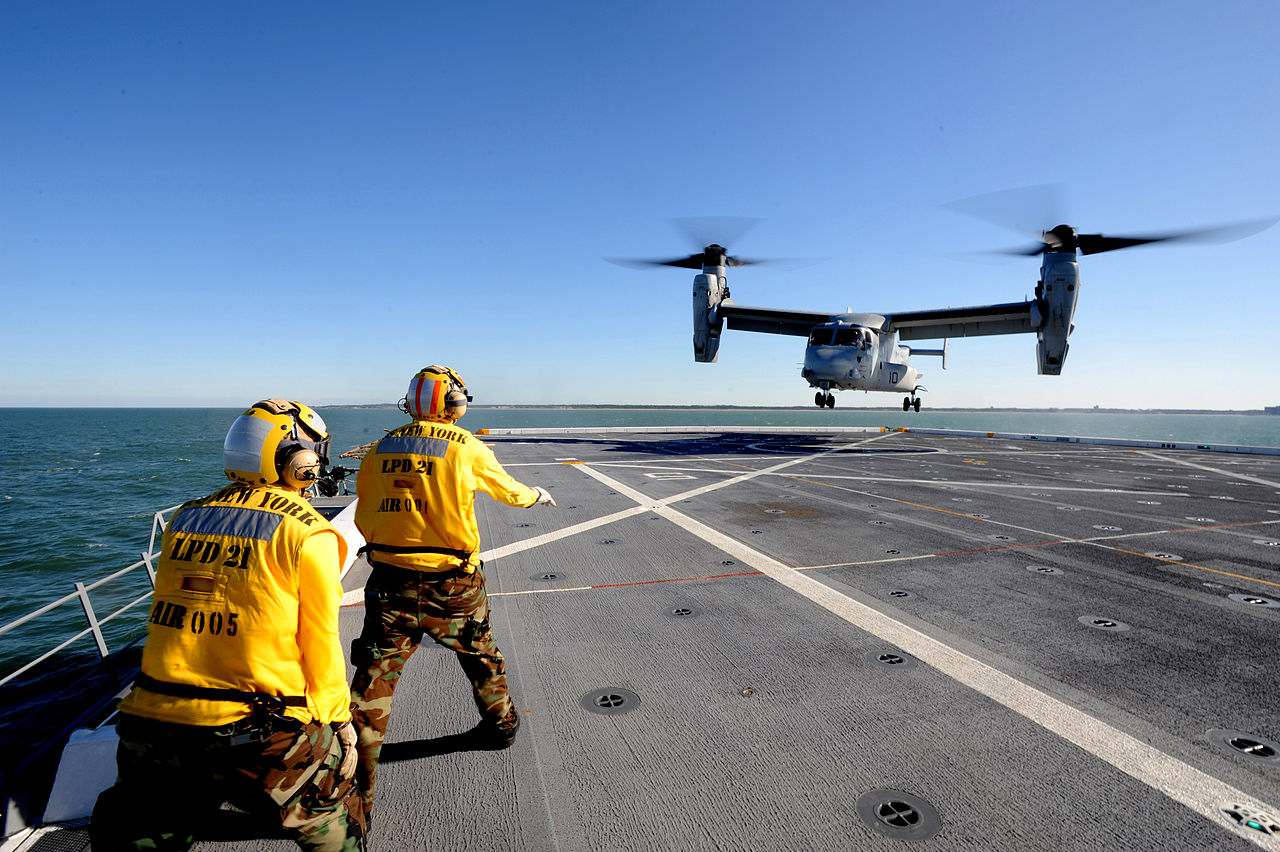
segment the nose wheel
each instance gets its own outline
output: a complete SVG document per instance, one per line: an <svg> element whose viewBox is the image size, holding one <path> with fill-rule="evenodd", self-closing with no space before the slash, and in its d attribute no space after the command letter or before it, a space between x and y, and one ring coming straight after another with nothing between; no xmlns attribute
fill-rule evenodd
<svg viewBox="0 0 1280 852"><path fill-rule="evenodd" d="M904 397L903 404L903 411L905 412L914 409L915 412L919 412L921 407L921 400L917 397Z"/></svg>
<svg viewBox="0 0 1280 852"><path fill-rule="evenodd" d="M820 408L834 408L835 400L834 396L830 391L821 391L815 392L814 403Z"/></svg>

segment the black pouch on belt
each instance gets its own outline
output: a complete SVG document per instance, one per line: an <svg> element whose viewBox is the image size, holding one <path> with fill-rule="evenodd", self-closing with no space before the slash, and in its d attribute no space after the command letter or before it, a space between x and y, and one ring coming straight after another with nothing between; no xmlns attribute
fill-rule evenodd
<svg viewBox="0 0 1280 852"><path fill-rule="evenodd" d="M284 715L286 707L306 707L305 696L279 696L256 692L182 684L158 680L140 672L135 681L136 686L148 691L180 698L238 701L251 705L251 712L249 716L219 731L217 735L229 737L228 744L234 747L261 743L278 731L301 727L301 723Z"/></svg>

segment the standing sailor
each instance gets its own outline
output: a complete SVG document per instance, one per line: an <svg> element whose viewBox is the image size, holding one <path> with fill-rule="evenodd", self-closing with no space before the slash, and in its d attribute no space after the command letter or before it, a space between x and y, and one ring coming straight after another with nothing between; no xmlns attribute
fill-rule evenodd
<svg viewBox="0 0 1280 852"><path fill-rule="evenodd" d="M270 398L257 403L233 422L224 442L224 472L235 484L179 507L164 531L140 675L119 708L118 781L98 798L90 831L94 852L143 849L186 850L194 843L202 821L226 801L269 821L276 821L303 849L330 852L364 851L362 801L353 781L357 752L337 617L341 599L340 571L348 549L342 536L301 496L327 462L329 436L323 420L305 404Z"/></svg>
<svg viewBox="0 0 1280 852"><path fill-rule="evenodd" d="M507 687L505 663L491 631L473 494L477 489L510 506L556 505L547 489L520 484L502 468L490 448L454 422L464 415L471 397L457 372L444 366L429 366L414 375L401 407L414 421L389 433L364 457L357 478L356 526L364 537L372 570L365 589L365 621L361 636L352 644L354 719L359 732L360 779L366 810L371 808L380 748L387 729L394 690L403 667L425 635L455 652L472 688L482 720L473 733L489 748L507 748L513 741L520 721Z"/></svg>

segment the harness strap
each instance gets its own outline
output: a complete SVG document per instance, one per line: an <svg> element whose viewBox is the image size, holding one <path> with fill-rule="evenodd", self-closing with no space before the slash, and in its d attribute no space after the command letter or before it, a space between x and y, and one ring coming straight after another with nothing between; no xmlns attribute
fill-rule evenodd
<svg viewBox="0 0 1280 852"><path fill-rule="evenodd" d="M394 554L414 554L425 553L447 555L463 560L465 565L470 560L473 554L469 551L439 547L423 546L401 546L367 543L357 551L357 556L370 552L382 552Z"/></svg>
<svg viewBox="0 0 1280 852"><path fill-rule="evenodd" d="M263 693L176 683L158 680L140 672L135 679L136 685L150 692L181 698L232 701L239 701L278 710L287 707L307 707L307 699L303 696L279 696Z"/></svg>

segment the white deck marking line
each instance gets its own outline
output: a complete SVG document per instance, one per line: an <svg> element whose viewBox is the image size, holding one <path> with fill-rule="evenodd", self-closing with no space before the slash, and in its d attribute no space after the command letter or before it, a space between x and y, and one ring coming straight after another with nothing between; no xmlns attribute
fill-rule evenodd
<svg viewBox="0 0 1280 852"><path fill-rule="evenodd" d="M967 512L903 500L845 486L822 482L820 477L805 477L802 481L818 484L843 492L864 496L980 521L989 525L1030 533L1046 539L1044 542L974 549L970 552L994 551L1067 544L1082 544L1116 552L1145 557L1169 564L1174 564L1271 586L1280 585L1273 581L1227 572L1193 563L1162 559L1144 553L1140 554L1103 543L1115 539L1134 538L1162 534L1174 534L1234 528L1245 526L1266 526L1280 522L1271 520L1233 524L1158 530L1149 532L1138 532L1080 538L1056 535L1048 532L1006 522L978 518ZM794 570L807 570L824 567L849 567L940 556L954 554L923 554L916 556L900 557L828 566L802 566ZM835 502L817 493L814 498Z"/></svg>
<svg viewBox="0 0 1280 852"><path fill-rule="evenodd" d="M487 593L487 597L492 598L498 597L530 595L592 590L596 587L590 586L584 586L582 587L561 587L545 589L536 589L519 591L501 592L495 592Z"/></svg>
<svg viewBox="0 0 1280 852"><path fill-rule="evenodd" d="M492 560L547 544L649 511L649 507L634 507L580 523L557 531L536 536L506 545L481 552L479 557L483 560ZM364 601L364 591L362 587L345 592L341 602L342 607L362 605ZM513 593L491 592L490 596Z"/></svg>
<svg viewBox="0 0 1280 852"><path fill-rule="evenodd" d="M480 556L481 560L493 560L547 544L631 517L650 510L648 506L639 506L629 509L623 510L573 525L554 532L547 533L481 552Z"/></svg>
<svg viewBox="0 0 1280 852"><path fill-rule="evenodd" d="M1143 450L1139 452L1163 462L1179 464L1180 465L1214 473L1231 478L1240 479L1275 488L1280 488L1280 483L1275 482L1246 474L1226 471L1176 458L1171 458L1158 453Z"/></svg>
<svg viewBox="0 0 1280 852"><path fill-rule="evenodd" d="M714 491L762 476L773 474L783 469L828 455L867 444L893 436L898 433L882 433L866 439L841 445L812 454L791 457L773 466L748 472L718 483L711 484L656 501L656 505L665 506L669 504ZM627 489L634 500L636 494L643 500L654 501L638 492ZM620 482L610 487L626 488ZM588 469L588 473L594 475L593 471Z"/></svg>
<svg viewBox="0 0 1280 852"><path fill-rule="evenodd" d="M940 485L977 490L985 488L1018 489L1046 491L1080 492L1089 494L1102 493L1137 496L1156 496L1190 498L1188 494L1170 494L1165 490L1062 486L1045 483L1034 484L991 482L976 483L957 480L913 478L905 478L888 475L843 475L822 473L807 475L813 479L844 480L862 482L884 482L931 485ZM626 468L673 472L687 472L729 475L731 471L701 467L656 466L644 463L610 462L589 462L595 468ZM790 477L794 474L771 472L762 475Z"/></svg>
<svg viewBox="0 0 1280 852"><path fill-rule="evenodd" d="M1260 802L1245 793L1064 702L844 594L664 504L655 505L650 498L585 465L578 469L619 491L649 504L651 511L805 597L862 630L894 644L957 681L973 689L1086 751L1153 789L1265 849L1280 850L1280 840L1237 828L1220 815L1219 808L1227 804L1240 804L1275 816L1280 810Z"/></svg>
<svg viewBox="0 0 1280 852"><path fill-rule="evenodd" d="M593 519L553 532L547 533L481 552L479 557L483 560L493 560L551 543L652 510L655 506L686 499L800 463L825 454L836 452L886 437L895 433L883 433L867 439L843 445L806 457L791 457L773 467L740 475L716 484L709 485L657 501L610 479L609 485L642 505ZM360 588L345 592L340 605L344 607L363 605L365 592ZM490 592L490 596L514 593ZM555 465L564 465L564 461L557 461ZM584 463L573 467L585 468ZM505 465L511 468L522 465Z"/></svg>
<svg viewBox="0 0 1280 852"><path fill-rule="evenodd" d="M821 455L835 452L885 437L885 435L877 435L872 438L837 447L806 457L790 458L772 467L739 475L727 480L656 500L608 477L595 476L613 489L631 498L641 505L577 524L560 530L533 537L482 552L479 557L486 560L497 559L547 544L631 517L664 505L713 491L805 461ZM572 466L596 476L585 463Z"/></svg>

